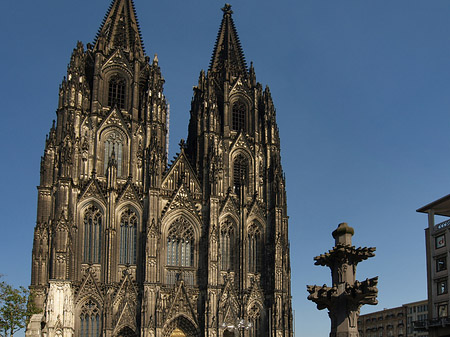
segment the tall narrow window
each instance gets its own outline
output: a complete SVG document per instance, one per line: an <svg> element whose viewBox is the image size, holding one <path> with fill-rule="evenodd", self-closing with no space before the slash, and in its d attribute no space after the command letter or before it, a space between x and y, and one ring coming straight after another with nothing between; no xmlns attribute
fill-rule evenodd
<svg viewBox="0 0 450 337"><path fill-rule="evenodd" d="M114 76L110 79L109 84L108 106L113 106L115 103L121 109L125 109L125 83L126 85L125 79L119 76Z"/></svg>
<svg viewBox="0 0 450 337"><path fill-rule="evenodd" d="M101 244L102 222L102 215L99 209L93 205L86 210L84 217L84 262L91 263L100 263L101 251Z"/></svg>
<svg viewBox="0 0 450 337"><path fill-rule="evenodd" d="M245 120L246 108L245 104L241 101L237 101L233 104L232 109L232 130L238 131L245 130Z"/></svg>
<svg viewBox="0 0 450 337"><path fill-rule="evenodd" d="M80 316L80 332L79 337L99 337L101 332L101 313L96 303L91 300L89 300L82 305Z"/></svg>
<svg viewBox="0 0 450 337"><path fill-rule="evenodd" d="M180 218L171 225L167 239L167 266L192 267L193 265L193 261L194 233L191 225L183 218Z"/></svg>
<svg viewBox="0 0 450 337"><path fill-rule="evenodd" d="M261 233L259 227L254 223L248 229L248 271L254 273L259 271L259 262L261 251Z"/></svg>
<svg viewBox="0 0 450 337"><path fill-rule="evenodd" d="M220 249L221 247L221 269L226 271L231 269L233 266L233 262L234 256L233 252L234 236L234 232L233 223L227 220L221 224Z"/></svg>
<svg viewBox="0 0 450 337"><path fill-rule="evenodd" d="M136 264L136 242L137 236L138 218L135 212L128 209L121 215L120 226L120 264Z"/></svg>
<svg viewBox="0 0 450 337"><path fill-rule="evenodd" d="M107 175L107 169L109 161L113 153L117 162L117 173L118 177L122 177L123 159L123 141L122 137L118 132L114 131L109 134L104 144L105 151L104 152L104 174Z"/></svg>
<svg viewBox="0 0 450 337"><path fill-rule="evenodd" d="M248 311L249 315L249 319L252 325L252 326L249 330L249 336L252 337L256 337L260 336L261 332L260 308L255 304L253 304Z"/></svg>
<svg viewBox="0 0 450 337"><path fill-rule="evenodd" d="M235 193L238 194L240 193L241 186L244 186L248 179L248 162L246 158L241 154L239 154L235 159L233 163L233 180Z"/></svg>

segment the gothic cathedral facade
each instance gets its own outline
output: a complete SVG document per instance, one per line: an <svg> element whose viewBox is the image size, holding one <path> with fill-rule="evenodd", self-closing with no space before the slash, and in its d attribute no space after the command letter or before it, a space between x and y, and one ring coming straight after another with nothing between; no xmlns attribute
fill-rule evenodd
<svg viewBox="0 0 450 337"><path fill-rule="evenodd" d="M253 65L247 66L232 17L231 6L226 4L208 72L201 71L192 99L187 141L180 141L180 150L173 162L168 163L168 110L163 90L164 82L156 55L151 62L145 54L132 0L113 0L93 44L78 43L72 54L67 73L60 86L57 118L47 137L41 164L37 217L33 244L31 292L41 313L33 316L26 332L27 336L66 337L165 337L174 336L189 337L258 336L293 337L290 283L290 268L285 180L281 165L279 132L270 91L257 82Z"/></svg>

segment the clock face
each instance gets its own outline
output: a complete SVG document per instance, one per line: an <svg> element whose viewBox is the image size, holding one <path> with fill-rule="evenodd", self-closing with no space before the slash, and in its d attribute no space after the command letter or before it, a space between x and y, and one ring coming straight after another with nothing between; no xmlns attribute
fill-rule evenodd
<svg viewBox="0 0 450 337"><path fill-rule="evenodd" d="M445 241L445 236L444 234L439 236L438 236L435 238L436 242L435 240L435 245L436 249L440 248L445 247L446 242Z"/></svg>

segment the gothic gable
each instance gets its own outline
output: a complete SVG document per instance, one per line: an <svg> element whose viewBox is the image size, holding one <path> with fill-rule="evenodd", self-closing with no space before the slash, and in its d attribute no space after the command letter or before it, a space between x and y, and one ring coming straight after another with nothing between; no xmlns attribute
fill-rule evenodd
<svg viewBox="0 0 450 337"><path fill-rule="evenodd" d="M256 198L255 198L252 203L251 205L250 203L248 214L248 218L253 218L253 217L257 218L261 221L265 221L264 220L266 217L266 211L264 205Z"/></svg>
<svg viewBox="0 0 450 337"><path fill-rule="evenodd" d="M120 312L117 313L115 321L116 321L115 327L113 335L115 335L119 332L126 327L134 331L138 330L137 329L136 316L135 303L131 304L127 302L125 302Z"/></svg>
<svg viewBox="0 0 450 337"><path fill-rule="evenodd" d="M163 189L173 190L178 187L181 180L188 188L193 195L201 195L202 191L200 183L192 167L187 159L186 155L182 149L181 152L175 160L171 166L169 170L163 179L162 184Z"/></svg>
<svg viewBox="0 0 450 337"><path fill-rule="evenodd" d="M137 324L136 323L136 309L138 292L134 285L129 273L126 272L118 289L113 300L113 306L115 313L114 317L116 322L116 331L119 331L126 326L130 327L132 330L136 331Z"/></svg>
<svg viewBox="0 0 450 337"><path fill-rule="evenodd" d="M129 137L130 124L126 122L125 121L121 112L115 107L113 108L112 108L109 114L102 122L99 127L99 130L102 130L110 126L117 126L123 130L127 130L127 136Z"/></svg>
<svg viewBox="0 0 450 337"><path fill-rule="evenodd" d="M136 187L129 179L119 194L116 200L117 205L118 204L123 201L133 201L137 203L142 207L142 199Z"/></svg>
<svg viewBox="0 0 450 337"><path fill-rule="evenodd" d="M233 215L237 218L239 218L238 215L240 213L238 204L236 200L235 200L229 193L223 202L223 203L219 213L221 217L226 214L228 213Z"/></svg>
<svg viewBox="0 0 450 337"><path fill-rule="evenodd" d="M78 200L80 201L93 197L104 202L105 205L107 203L105 195L97 179L91 178L79 195Z"/></svg>
<svg viewBox="0 0 450 337"><path fill-rule="evenodd" d="M252 277L251 282L250 294L249 295L247 301L248 306L250 307L256 302L260 308L261 307L262 307L264 300L264 294L259 284L260 282L259 276L255 277Z"/></svg>
<svg viewBox="0 0 450 337"><path fill-rule="evenodd" d="M103 294L94 275L89 267L86 272L85 277L75 297L75 303L78 303L84 299L90 297L96 300L98 304L103 303Z"/></svg>
<svg viewBox="0 0 450 337"><path fill-rule="evenodd" d="M132 65L128 62L127 58L121 49L117 49L106 61L103 65L102 69L103 71L107 71L108 69L118 67L125 71L126 71L130 78L134 77L130 69L133 69Z"/></svg>
<svg viewBox="0 0 450 337"><path fill-rule="evenodd" d="M126 302L130 301L135 302L137 298L137 290L133 283L133 282L129 273L130 272L124 272L124 276L118 289L114 297L113 301L113 305L116 306L121 302L125 301Z"/></svg>
<svg viewBox="0 0 450 337"><path fill-rule="evenodd" d="M235 322L238 317L237 315L239 311L239 304L234 287L234 285L232 281L232 277L229 275L224 278L225 285L219 299L219 311L221 314L224 322Z"/></svg>
<svg viewBox="0 0 450 337"><path fill-rule="evenodd" d="M245 82L242 81L242 76L239 76L235 83L231 89L229 95L231 97L236 94L240 95L244 95L250 102L251 100L250 95L252 94L251 93L248 86Z"/></svg>
<svg viewBox="0 0 450 337"><path fill-rule="evenodd" d="M174 290L175 292L172 298L173 299L166 316L166 321L169 321L181 314L193 321L198 326L197 316L193 306L185 288L184 281L180 281L178 285Z"/></svg>
<svg viewBox="0 0 450 337"><path fill-rule="evenodd" d="M201 217L201 206L199 203L195 203L190 192L182 181L179 187L173 194L171 198L164 208L162 214L162 216L166 215L168 212L173 211L177 209L185 210L192 214L199 220Z"/></svg>
<svg viewBox="0 0 450 337"><path fill-rule="evenodd" d="M235 150L240 149L244 149L253 159L253 156L254 146L250 144L247 138L243 132L240 132L240 133L230 148L230 153L233 153Z"/></svg>

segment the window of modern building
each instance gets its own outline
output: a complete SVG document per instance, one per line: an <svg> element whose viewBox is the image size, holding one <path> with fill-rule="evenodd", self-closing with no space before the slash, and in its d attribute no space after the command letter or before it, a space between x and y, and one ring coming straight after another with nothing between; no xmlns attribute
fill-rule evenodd
<svg viewBox="0 0 450 337"><path fill-rule="evenodd" d="M439 318L443 318L448 316L448 307L447 303L441 303L443 304L438 304L438 316Z"/></svg>
<svg viewBox="0 0 450 337"><path fill-rule="evenodd" d="M237 131L245 130L245 122L246 108L245 104L241 101L237 100L239 101L234 102L232 106L232 130Z"/></svg>
<svg viewBox="0 0 450 337"><path fill-rule="evenodd" d="M440 235L436 237L435 238L435 247L436 249L440 248L445 247L446 243L445 236L443 233L442 235Z"/></svg>
<svg viewBox="0 0 450 337"><path fill-rule="evenodd" d="M127 264L129 265L136 264L136 242L137 238L138 218L135 212L129 209L128 209L122 213L120 220L120 258L119 260L121 264Z"/></svg>
<svg viewBox="0 0 450 337"><path fill-rule="evenodd" d="M80 313L80 332L79 337L99 337L101 332L101 313L96 303L92 300L88 300L81 308Z"/></svg>
<svg viewBox="0 0 450 337"><path fill-rule="evenodd" d="M436 258L436 272L438 272L442 271L447 270L447 260L446 256L443 256Z"/></svg>
<svg viewBox="0 0 450 337"><path fill-rule="evenodd" d="M117 75L110 78L109 82L108 105L112 107L115 103L121 109L125 109L125 92L126 84L125 79Z"/></svg>
<svg viewBox="0 0 450 337"><path fill-rule="evenodd" d="M93 205L88 207L84 214L84 262L93 263L100 263L101 247L102 220L102 214L100 210Z"/></svg>
<svg viewBox="0 0 450 337"><path fill-rule="evenodd" d="M439 295L448 293L447 292L447 280L441 280L437 282L437 294Z"/></svg>

